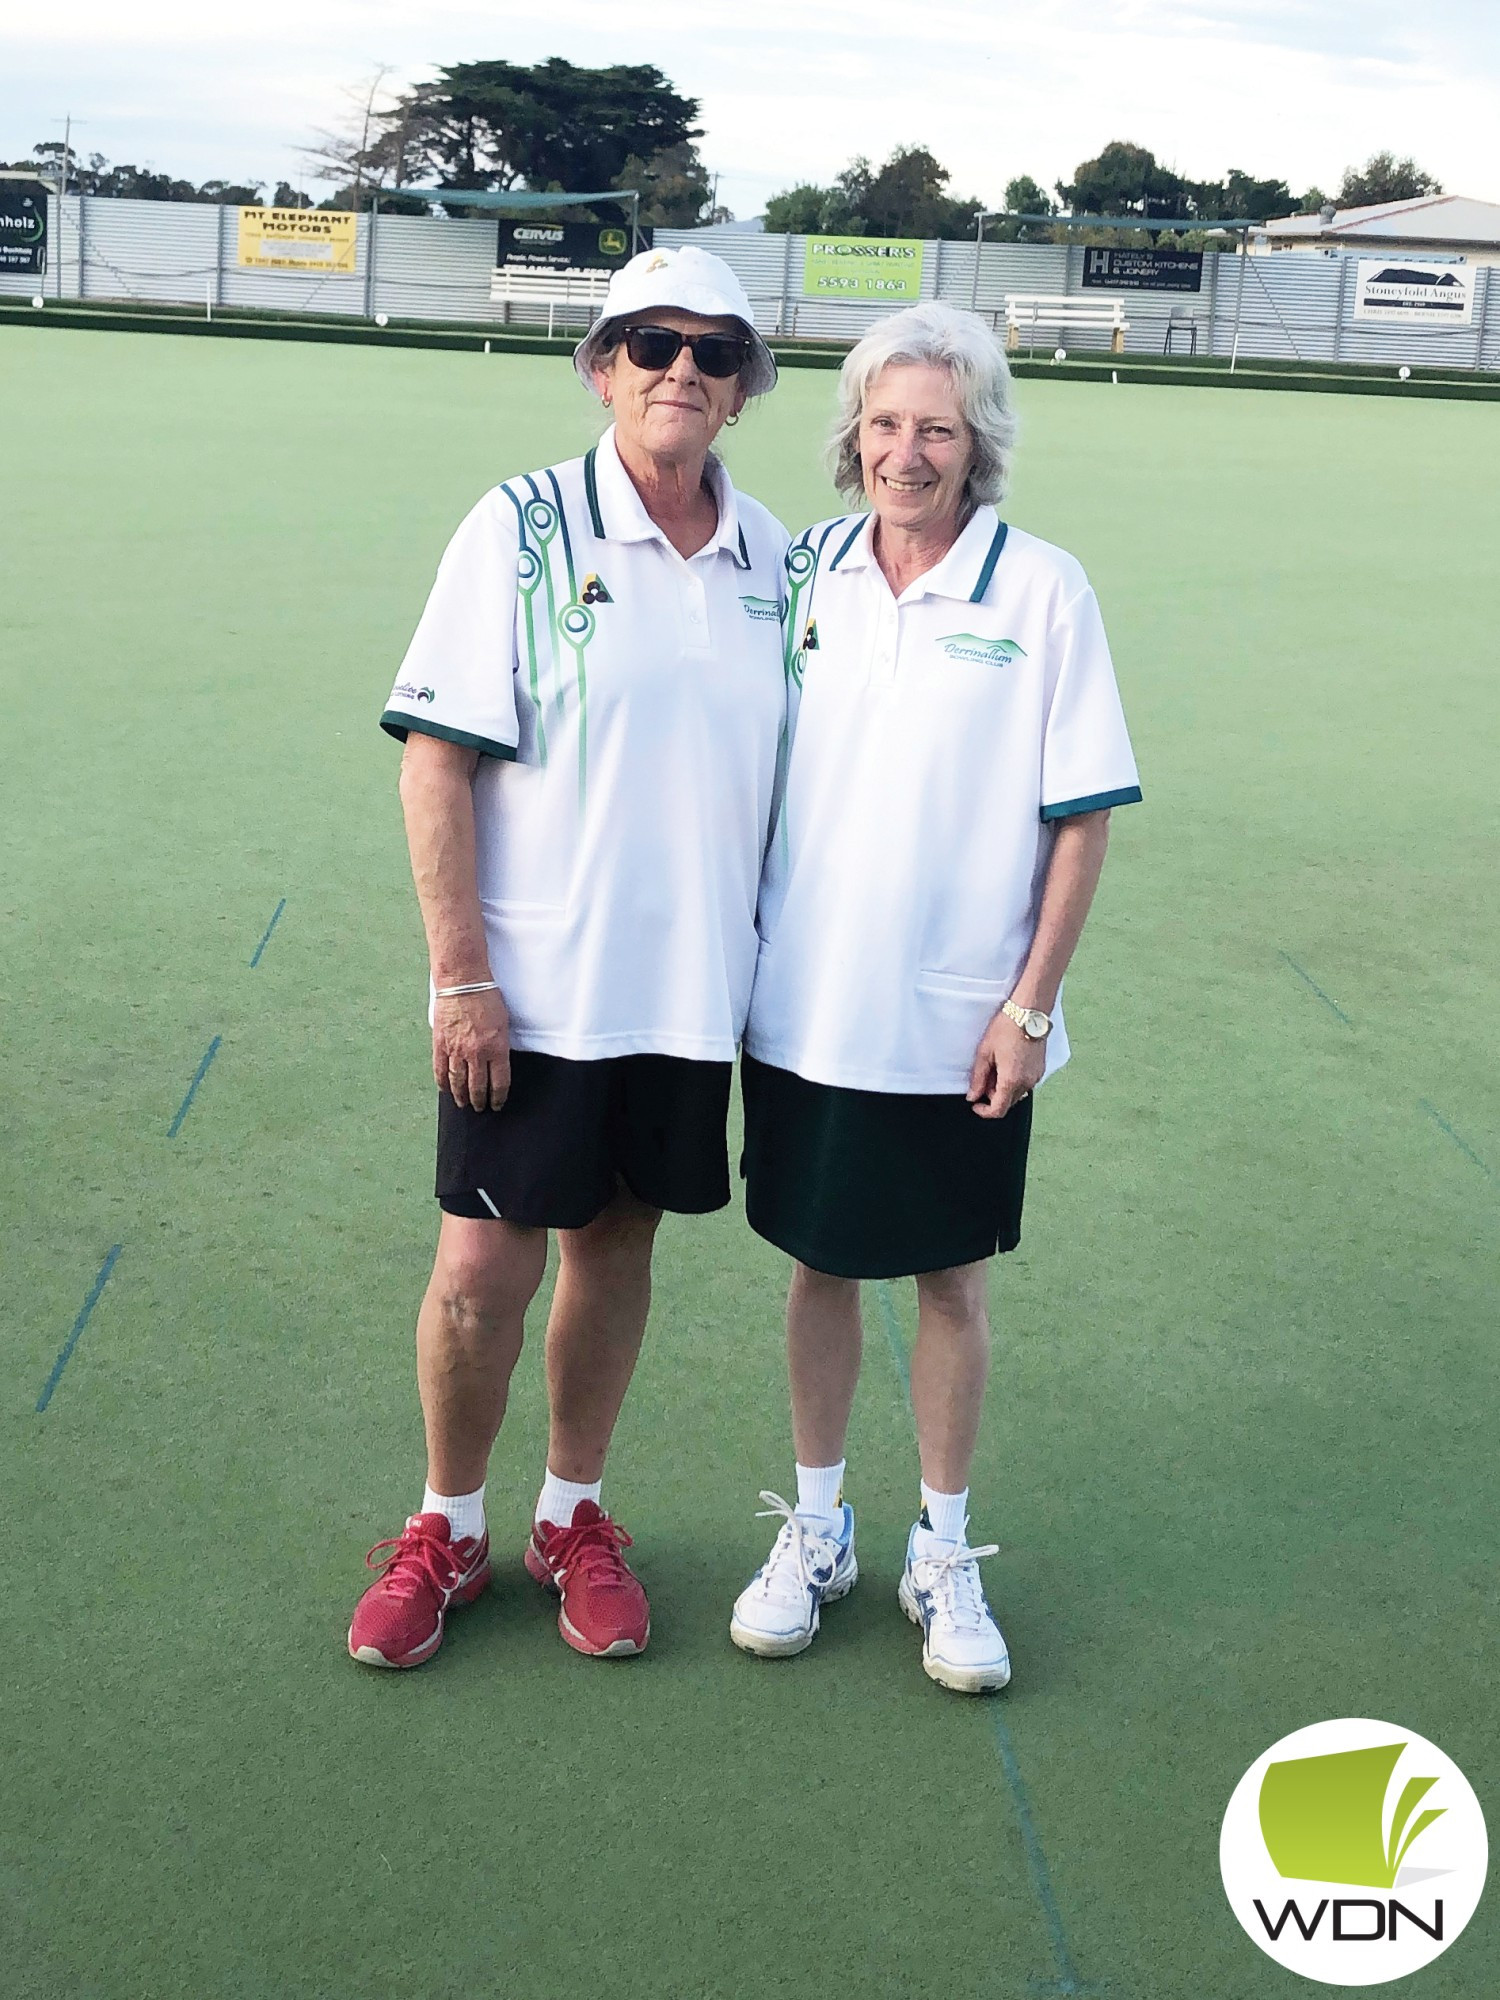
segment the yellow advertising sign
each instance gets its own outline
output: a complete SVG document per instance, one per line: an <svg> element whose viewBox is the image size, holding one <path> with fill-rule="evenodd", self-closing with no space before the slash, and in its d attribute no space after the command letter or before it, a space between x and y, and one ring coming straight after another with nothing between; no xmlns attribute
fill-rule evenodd
<svg viewBox="0 0 1500 2000"><path fill-rule="evenodd" d="M357 268L357 216L348 212L241 206L238 212L238 262L240 266L305 273L326 272L353 274Z"/></svg>

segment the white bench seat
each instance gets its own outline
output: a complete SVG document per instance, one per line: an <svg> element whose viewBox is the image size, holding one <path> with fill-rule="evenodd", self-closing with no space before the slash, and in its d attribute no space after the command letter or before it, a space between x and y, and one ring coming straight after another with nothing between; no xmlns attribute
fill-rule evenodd
<svg viewBox="0 0 1500 2000"><path fill-rule="evenodd" d="M582 312L588 325L602 307L610 278L609 271L576 269L556 270L515 266L497 266L491 271L490 302L505 306L505 320L509 323L512 306L531 307L538 315L545 306L549 337L553 334L558 311L571 315Z"/></svg>
<svg viewBox="0 0 1500 2000"><path fill-rule="evenodd" d="M1124 299L1117 297L1087 297L1075 295L1006 295L1005 306L1007 346L1012 352L1019 347L1023 330L1030 334L1033 345L1038 327L1062 332L1078 329L1110 331L1112 352L1124 352L1124 336L1130 326L1124 315Z"/></svg>

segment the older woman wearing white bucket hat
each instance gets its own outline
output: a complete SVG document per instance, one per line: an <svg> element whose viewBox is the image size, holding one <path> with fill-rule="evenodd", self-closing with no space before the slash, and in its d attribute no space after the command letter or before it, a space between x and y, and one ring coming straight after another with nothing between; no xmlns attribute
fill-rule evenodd
<svg viewBox="0 0 1500 2000"><path fill-rule="evenodd" d="M601 317L574 354L579 377L613 414L613 425L586 456L505 481L482 498L452 539L381 723L405 744L400 790L430 962L441 1220L435 1266L417 1321L418 1377L427 1438L427 1492L401 1533L368 1558L382 1573L361 1599L348 1635L351 1655L373 1666L416 1666L438 1650L447 1609L479 1596L491 1575L483 1482L553 1229L560 1262L546 1339L551 1418L547 1465L524 1566L560 1602L560 1633L575 1650L602 1657L639 1653L650 1631L646 1596L622 1555L630 1539L601 1506L602 1467L647 1322L653 1237L663 1211L705 1213L730 1199L725 1131L732 1062L746 1015L756 958L755 905L787 706L779 620L786 533L764 508L736 491L711 449L718 431L777 379L742 286L722 259L691 247L643 252L614 275Z"/></svg>

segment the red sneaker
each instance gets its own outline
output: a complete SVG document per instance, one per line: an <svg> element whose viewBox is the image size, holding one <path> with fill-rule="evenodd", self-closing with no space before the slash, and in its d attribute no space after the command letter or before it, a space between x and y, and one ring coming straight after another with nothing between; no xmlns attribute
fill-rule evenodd
<svg viewBox="0 0 1500 2000"><path fill-rule="evenodd" d="M483 1592L490 1580L488 1535L451 1542L449 1520L440 1512L410 1516L400 1537L377 1543L366 1556L367 1567L383 1572L358 1603L348 1634L348 1651L354 1659L376 1667L407 1668L421 1664L435 1653L442 1640L446 1613L452 1605L470 1603Z"/></svg>
<svg viewBox="0 0 1500 2000"><path fill-rule="evenodd" d="M631 1545L631 1537L592 1501L582 1500L576 1506L571 1526L559 1527L546 1522L536 1523L523 1559L530 1575L560 1599L559 1628L564 1641L582 1654L615 1657L643 1652L649 1637L649 1607L644 1590L624 1559L623 1550Z"/></svg>

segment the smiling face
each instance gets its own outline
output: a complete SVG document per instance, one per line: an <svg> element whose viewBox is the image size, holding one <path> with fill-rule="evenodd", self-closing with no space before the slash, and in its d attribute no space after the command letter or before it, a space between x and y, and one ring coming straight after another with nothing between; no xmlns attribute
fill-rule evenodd
<svg viewBox="0 0 1500 2000"><path fill-rule="evenodd" d="M627 453L633 449L665 464L689 463L705 455L724 422L742 408L747 398L738 377L716 378L702 374L685 344L667 370L637 369L621 343L594 370L595 389L614 411L619 444ZM742 334L744 329L734 317L707 318L666 306L632 313L621 326L663 326L690 335L712 332Z"/></svg>
<svg viewBox="0 0 1500 2000"><path fill-rule="evenodd" d="M948 370L925 364L892 362L883 369L867 390L860 418L858 441L865 493L878 519L893 528L936 536L946 531L955 537L961 523L964 487L974 457L973 436L961 412L956 385Z"/></svg>

